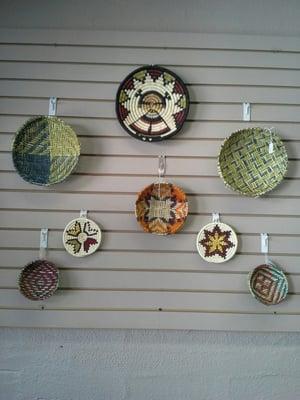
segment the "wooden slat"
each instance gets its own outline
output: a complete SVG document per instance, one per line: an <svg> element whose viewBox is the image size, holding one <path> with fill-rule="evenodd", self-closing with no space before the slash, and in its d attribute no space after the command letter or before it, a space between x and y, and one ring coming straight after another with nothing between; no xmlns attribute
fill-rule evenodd
<svg viewBox="0 0 300 400"><path fill-rule="evenodd" d="M83 65L73 64L18 62L4 62L0 63L0 77L7 79L15 78L20 79L36 79L80 81L107 82L121 82L133 69L142 65L141 61L137 60L135 66L110 65ZM172 67L172 71L181 76L184 81L189 84L224 84L247 85L291 87L300 87L300 82L299 71L295 70L285 71L286 70L243 68L200 67Z"/></svg>
<svg viewBox="0 0 300 400"><path fill-rule="evenodd" d="M72 176L62 183L55 186L56 190L93 191L116 191L130 191L137 192L157 179L155 172L155 164L157 164L157 158L136 157L135 160L141 167L137 170L132 163L132 157L103 157L81 156L79 163ZM192 187L193 186L197 188L197 193L220 194L227 194L234 193L225 187L218 174L216 159L197 159L181 158L174 156L174 158L168 158L168 171L166 179L175 181L178 186ZM0 161L1 179L3 184L2 189L24 189L36 191L37 190L53 190L53 187L47 187L43 188L31 185L23 181L17 174L13 165L11 154L0 154ZM287 176L283 184L278 187L272 194L287 196L292 195L299 195L299 186L297 181L290 181L300 177L300 161L291 160L289 164ZM101 175L101 178L94 177L92 182L85 177L85 175ZM128 185L121 175L128 177ZM185 169L188 159L189 161L189 167ZM117 186L113 185L113 181L119 184ZM114 175L120 175L120 177L114 177Z"/></svg>
<svg viewBox="0 0 300 400"><path fill-rule="evenodd" d="M186 121L182 130L173 140L182 139L191 139L224 138L230 135L230 133L246 127L256 127L258 122L252 122L242 123L238 121ZM121 129L117 119L103 119L101 120L89 118L63 117L65 121L72 126L78 135L101 136L115 136L126 137L127 133ZM29 116L0 115L0 131L4 133L15 133L25 122ZM299 140L299 123L289 123L280 121L272 124L277 131L281 134L283 138L290 140ZM269 123L259 123L260 126L270 127ZM35 114L31 116L37 116Z"/></svg>
<svg viewBox="0 0 300 400"><path fill-rule="evenodd" d="M47 29L9 29L1 28L1 43L70 44L80 45L109 46L139 46L143 47L199 48L221 49L260 50L265 50L275 52L282 51L286 52L291 51L300 51L300 39L295 37L249 35L215 34L210 34L166 32L128 32L106 31L66 30L57 29L53 30Z"/></svg>
<svg viewBox="0 0 300 400"><path fill-rule="evenodd" d="M187 311L204 310L207 312L229 312L233 310L236 312L256 312L273 313L275 309L277 312L293 312L300 313L300 295L289 295L289 301L281 303L278 306L269 308L262 304L255 301L250 294L226 293L166 292L115 291L77 290L58 290L56 294L45 302L32 302L21 295L17 289L2 289L0 293L0 308L41 309L42 306L46 310L78 309L82 310L107 309L116 309L155 310L174 311L178 310Z"/></svg>
<svg viewBox="0 0 300 400"><path fill-rule="evenodd" d="M114 155L131 156L133 155L141 157L146 156L151 156L155 158L152 162L155 167L157 154L161 152L167 155L167 157L217 157L220 151L223 140L216 140L212 141L207 139L199 140L198 142L185 140L179 140L173 139L159 143L150 143L146 145L142 141L134 140L128 135L121 138L80 137L79 139L81 146L81 154L86 155L105 155L116 156ZM291 159L300 159L300 142L286 142L285 144L288 154ZM0 140L1 150L11 151L14 135L0 135Z"/></svg>
<svg viewBox="0 0 300 400"><path fill-rule="evenodd" d="M14 210L12 211L4 210L0 212L1 228L14 228L19 229L23 228L32 229L38 229L42 226L46 226L50 229L64 229L66 225L71 219L76 218L76 213L68 211L59 212L35 211ZM271 234L300 234L300 228L299 219L293 216L285 217L271 216L227 215L222 217L226 223L237 228L240 233L259 233L265 230ZM115 230L132 231L139 230L139 226L136 221L134 211L126 213L89 213L90 218L98 222L106 230ZM193 215L188 220L184 228L184 232L194 233L198 232L200 228L210 222L212 216L208 215Z"/></svg>
<svg viewBox="0 0 300 400"><path fill-rule="evenodd" d="M174 291L178 290L185 291L200 291L241 292L248 293L247 274L233 273L216 273L199 272L195 273L169 272L127 271L101 271L79 270L61 270L59 276L61 288L117 290L128 289L145 291L150 290L157 290L161 291L165 290ZM0 269L1 288L16 288L20 269ZM289 288L290 292L300 293L300 275L292 275L291 284Z"/></svg>
<svg viewBox="0 0 300 400"><path fill-rule="evenodd" d="M75 211L80 210L83 203L89 211L133 211L136 199L136 195L107 193L103 194L76 194L76 196L68 195L66 204L66 195L62 193L36 192L32 193L22 192L16 194L9 192L0 192L0 203L3 208L10 208L23 209L26 204L26 209L53 210L63 210L67 209ZM267 197L258 199L243 197L237 197L232 202L232 197L228 197L226 202L224 197L220 208L220 198L213 196L199 196L189 196L189 209L191 213L213 213L216 209L225 214L257 214L257 213L269 215L275 214L300 216L299 199L295 198L288 199L276 198L268 199Z"/></svg>
<svg viewBox="0 0 300 400"><path fill-rule="evenodd" d="M140 60L145 64L183 65L182 57L183 53L188 65L199 66L227 66L273 68L295 68L299 69L300 61L300 53L283 53L277 52L271 53L251 51L243 52L231 50L206 50L158 48L154 49L148 48L119 48L117 52L115 47L104 47L96 51L91 47L62 46L20 45L4 45L0 45L1 59L7 61L30 61L84 63L115 64L132 64L133 60Z"/></svg>
<svg viewBox="0 0 300 400"><path fill-rule="evenodd" d="M264 257L260 253L252 254L239 254L235 257L225 264L211 264L204 261L196 252L192 253L172 253L174 252L163 253L158 251L154 252L114 251L104 251L100 249L94 256L86 257L82 260L71 256L63 250L50 250L48 252L48 256L50 260L56 263L59 267L67 269L92 269L99 270L103 269L120 270L146 270L155 271L159 270L172 271L193 271L197 272L201 271L212 272L243 272L247 273L258 265L264 263ZM0 249L0 266L4 268L12 268L21 267L34 260L38 257L38 253L37 249L33 250L23 249ZM292 273L299 273L299 256L295 255L271 255L272 260L280 266L287 272Z"/></svg>
<svg viewBox="0 0 300 400"><path fill-rule="evenodd" d="M96 193L101 192L129 192L136 193L148 185L151 180L155 180L156 176L126 176L126 180L122 174L115 176L97 176L93 176L92 180L87 178L86 175L80 175L78 174L69 178L65 181L55 186L55 190L63 192L92 192ZM197 194L232 195L234 193L226 187L221 179L217 176L211 177L184 177L168 178L175 182L180 187L197 188ZM53 187L36 187L25 181L14 171L8 172L0 172L0 185L2 189L17 190L34 190L53 191ZM286 178L283 183L278 186L274 191L270 192L270 196L280 196L285 197L296 196L300 196L300 187L298 179L290 179ZM6 168L7 166L0 157L0 167Z"/></svg>
<svg viewBox="0 0 300 400"><path fill-rule="evenodd" d="M81 101L59 100L57 116L74 116L104 118L116 118L114 102L98 101ZM191 104L188 118L191 120L199 120L203 119L208 120L241 120L242 104L237 104L202 103L198 105ZM285 121L300 122L299 109L300 111L300 105L293 106L279 105L252 105L252 121ZM38 114L45 114L49 103L49 99L38 99L0 98L0 109L3 114L17 114L19 113L27 115Z"/></svg>
<svg viewBox="0 0 300 400"><path fill-rule="evenodd" d="M30 310L0 310L0 326L23 327L82 328L108 328L163 329L167 327L170 329L192 329L201 330L256 331L276 331L280 332L289 331L299 331L299 325L298 318L293 315L287 315L246 314L207 313L179 312L165 312L117 311L56 311L38 310L34 311Z"/></svg>
<svg viewBox="0 0 300 400"><path fill-rule="evenodd" d="M196 247L196 234L187 232L161 237L158 235L152 235L138 230L139 226L137 225L138 232L108 232L104 233L101 249L105 250L158 251L174 251L175 248L177 252L197 252ZM0 239L1 247L6 248L38 248L40 231L38 230L34 231L0 230ZM270 252L278 253L299 254L299 249L297 246L300 234L296 236L272 236L269 247ZM260 251L260 235L256 234L250 235L244 234L239 236L239 252L256 253ZM56 249L63 249L62 238L62 232L53 231L49 236L48 247Z"/></svg>
<svg viewBox="0 0 300 400"><path fill-rule="evenodd" d="M107 100L114 101L115 99L117 90L119 85L114 83L65 82L25 80L8 80L1 80L0 92L0 96L31 97L47 97L54 96L60 98L98 100ZM188 86L191 102L228 102L239 103L246 101L253 103L266 103L295 104L299 104L299 88L283 87L264 87L240 86L204 85Z"/></svg>

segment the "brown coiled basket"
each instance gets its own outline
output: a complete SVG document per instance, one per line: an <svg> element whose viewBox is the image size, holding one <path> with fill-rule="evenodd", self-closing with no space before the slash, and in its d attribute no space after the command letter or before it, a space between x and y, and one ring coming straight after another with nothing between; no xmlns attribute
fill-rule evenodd
<svg viewBox="0 0 300 400"><path fill-rule="evenodd" d="M57 267L52 263L46 260L40 259L31 262L24 267L21 272L19 276L19 289L22 294L27 298L34 301L40 300L44 300L52 296L58 287L59 277L59 273Z"/></svg>

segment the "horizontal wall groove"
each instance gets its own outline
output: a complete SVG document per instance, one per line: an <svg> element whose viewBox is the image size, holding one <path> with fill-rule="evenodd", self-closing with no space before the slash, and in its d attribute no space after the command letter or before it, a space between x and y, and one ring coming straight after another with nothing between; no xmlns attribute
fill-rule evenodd
<svg viewBox="0 0 300 400"><path fill-rule="evenodd" d="M226 213L222 212L222 216L231 217L251 217L272 218L277 217L275 218L299 219L300 215L271 214L247 213ZM17 208L6 208L0 207L0 211L8 211L6 212L12 211L16 213L21 212L25 212L29 211L32 213L41 213L39 212L48 213L78 213L78 209L61 209L57 210L49 209L39 209ZM135 215L135 212L132 210L125 211L115 210L89 210L90 213L97 214L116 214L116 215L120 214L125 215ZM211 217L211 213L203 212L189 212L189 216L207 216Z"/></svg>
<svg viewBox="0 0 300 400"><path fill-rule="evenodd" d="M9 189L1 188L0 192L11 193L36 193L69 194L80 194L107 195L137 196L137 191L128 192L122 191L81 191L69 190L69 191L50 189ZM209 197L232 198L240 198L239 194L231 193L226 194L218 193L220 194L210 193L193 193L186 191L185 192L188 197ZM296 199L300 198L300 195L285 195L287 196L279 195L274 195L268 194L263 198L276 199ZM129 175L132 176L143 176L147 177L149 176L158 177L155 175ZM175 177L187 177L191 177L188 175L178 175ZM167 178L173 178L176 176L168 175ZM130 176L127 174L120 174L119 176ZM97 174L83 174L92 176ZM113 175L107 174L104 176L111 176ZM204 176L196 176L199 178ZM149 186L150 184L153 182L149 182Z"/></svg>
<svg viewBox="0 0 300 400"><path fill-rule="evenodd" d="M140 174L122 173L124 174L118 173L104 173L106 174L100 173L79 173L80 172L72 174L78 176L86 176L121 177L148 177L157 180L157 175L153 174ZM167 174L165 179L176 178L182 178L197 179L201 178L206 179L220 179L219 175L179 175ZM284 180L296 181L300 180L300 177L285 177ZM208 193L206 194L202 193L198 195L205 196L209 195L214 196L224 196L223 194ZM0 170L0 173L15 173L15 171L11 170L10 171L4 170ZM232 197L238 197L238 195L233 193L232 194L228 193L225 196ZM283 198L289 197L293 198L298 196L290 195L284 196L280 195ZM279 195L273 195L268 194L267 197L279 197ZM150 185L153 182L149 182ZM136 194L136 192L131 192L134 193ZM81 193L83 192L78 192Z"/></svg>
<svg viewBox="0 0 300 400"><path fill-rule="evenodd" d="M110 249L106 249L100 248L102 249L96 251L104 253L116 253L147 254L145 253L154 254L198 254L197 250L166 250L144 249L129 249L131 250L115 248ZM0 246L0 250L6 250L10 251L14 250L31 251L36 251L38 259L38 255L39 247L33 247L25 246L27 247L15 246L8 247ZM273 252L271 251L267 254L271 257L281 256L288 257L296 257L300 256L300 253L295 253ZM262 257L262 264L264 260L262 253L253 251L254 252L249 252L243 251L245 252L237 252L235 256L242 255L253 255ZM65 249L62 247L53 247L49 246L48 249L50 251L65 252Z"/></svg>
<svg viewBox="0 0 300 400"><path fill-rule="evenodd" d="M199 51L209 51L213 52L222 51L230 51L242 53L248 52L253 53L269 53L276 54L280 53L287 54L299 54L300 50L286 50L282 48L276 48L272 46L272 48L255 49L248 47L241 48L233 47L190 47L176 46L174 43L174 46L169 46L165 45L161 46L156 46L150 45L145 46L141 45L117 45L93 44L87 43L83 44L62 42L58 42L54 41L50 43L42 42L4 42L0 42L0 46L37 46L54 47L61 48L59 47L82 48L95 48L100 49L100 48L123 49L138 49L145 50L149 49L164 50Z"/></svg>
<svg viewBox="0 0 300 400"><path fill-rule="evenodd" d="M133 233L142 234L146 233L139 229L101 229L102 233L117 233L124 234ZM0 231L12 231L35 232L39 232L41 228L27 227L20 227L16 228L6 227L0 227ZM300 237L300 229L299 234L289 233L272 233L271 237L287 237L296 238ZM197 235L200 230L187 230L185 231L180 231L176 233L176 236L189 235ZM259 237L262 232L236 232L237 236L246 236ZM53 232L61 232L61 233L65 230L61 228L51 228L50 231Z"/></svg>
<svg viewBox="0 0 300 400"><path fill-rule="evenodd" d="M149 313L153 312L170 313L184 313L207 314L227 314L238 315L242 314L249 315L272 315L276 316L285 315L300 315L300 310L297 312L271 311L243 311L235 310L231 311L217 310L189 309L185 308L153 308L155 307L147 308L141 307L127 308L118 307L112 308L99 307L81 308L75 308L67 307L57 308L44 305L46 306L29 307L5 307L1 306L0 310L26 310L42 312L53 311L66 311L73 312L71 311L79 312L99 311L120 312L124 312L128 311L135 312L145 312Z"/></svg>
<svg viewBox="0 0 300 400"><path fill-rule="evenodd" d="M57 113L56 117L61 118L75 119L86 120L98 120L113 121L117 121L117 118L111 117L104 117L86 116L82 116L66 115ZM195 122L222 123L239 123L243 124L243 120L233 119L191 119L187 118L186 121L191 123ZM268 124L287 124L300 125L300 121L288 120L283 121L277 120L263 120L251 119L250 123L261 123L265 125ZM29 118L38 116L35 114L27 113L23 114L17 113L19 114L13 113L0 113L0 117L27 117Z"/></svg>
<svg viewBox="0 0 300 400"><path fill-rule="evenodd" d="M75 97L64 97L60 96L59 101L78 102L82 102L105 103L109 103L114 104L116 99L96 98L90 98L84 97L85 98ZM204 101L190 100L190 104L195 105L202 105L200 104L207 105L241 105L243 101ZM271 102L262 102L256 101L251 103L252 106L273 106L288 107L292 106L296 107L300 107L300 103L293 103ZM19 99L28 100L49 100L49 96L18 96L0 95L0 99L12 99L21 100Z"/></svg>
<svg viewBox="0 0 300 400"><path fill-rule="evenodd" d="M10 63L23 64L40 64L71 65L94 66L120 66L137 68L141 67L146 64L134 63L123 63L119 62L111 63L99 62L66 61L62 61L54 60L56 61L46 60L27 60L9 59L4 60L0 60L0 64ZM300 68L290 67L275 67L267 66L269 67L256 66L226 65L221 65L186 64L176 64L160 63L159 65L163 67L170 68L199 68L197 69L206 68L217 69L221 68L226 69L252 70L268 70L299 71Z"/></svg>
<svg viewBox="0 0 300 400"><path fill-rule="evenodd" d="M84 266L81 268L74 268L73 266L65 267L59 266L59 271L68 273L73 271L76 272L116 272L129 273L134 272L143 273L166 274L164 273L173 274L198 274L231 275L237 275L248 276L250 271L234 270L227 269L225 270L197 268L189 269L179 268L173 269L155 268L143 268L143 269L131 267L126 268L108 267L93 268ZM107 291L113 290L120 291L132 291L130 292L151 291L180 292L184 291L200 293L232 293L232 291L209 290L203 289L196 290L192 289L158 289L152 288L148 289L136 288L118 288L114 289L108 288L100 288L92 289L84 287L74 288L65 287L63 290L84 290ZM13 271L20 272L24 267L22 264L17 266L0 266L0 271ZM291 277L295 276L296 277L300 276L300 272L289 272L285 271L285 275ZM250 270L254 269L256 265L254 265L249 267ZM245 291L238 291L239 293L249 293ZM300 294L295 292L289 292L289 294ZM237 293L235 290L234 293Z"/></svg>
<svg viewBox="0 0 300 400"><path fill-rule="evenodd" d="M185 81L185 85L192 88L200 86L204 88L206 87L210 88L214 87L237 88L268 88L281 89L283 90L288 89L292 89L298 91L300 88L300 86L284 85L285 86L270 84L265 85L263 84L231 83L215 83L211 82L207 83L186 83ZM69 83L90 84L113 85L117 85L121 83L118 81L94 81L82 80L74 79L74 80L54 78L25 78L17 77L19 78L9 77L0 77L0 81L25 82L39 82L62 83L62 82Z"/></svg>

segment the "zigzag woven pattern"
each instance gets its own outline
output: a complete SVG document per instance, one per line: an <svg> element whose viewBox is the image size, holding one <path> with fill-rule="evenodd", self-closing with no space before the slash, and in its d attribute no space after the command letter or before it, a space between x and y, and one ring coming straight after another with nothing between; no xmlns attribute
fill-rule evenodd
<svg viewBox="0 0 300 400"><path fill-rule="evenodd" d="M31 300L43 300L49 298L56 290L58 286L58 270L54 264L46 260L37 260L30 263L24 267L20 274L19 279L19 288L21 293L26 297Z"/></svg>
<svg viewBox="0 0 300 400"><path fill-rule="evenodd" d="M279 136L273 132L260 128L252 128L239 131L232 134L229 138L224 141L219 155L218 166L219 174L227 186L238 193L248 196L257 197L263 195L276 187L281 182L287 171L288 163L288 158L286 150Z"/></svg>
<svg viewBox="0 0 300 400"><path fill-rule="evenodd" d="M23 127L18 131L13 144L13 161L16 169L22 178L26 181L34 184L43 185L49 185L61 182L73 171L78 162L80 151L80 146L76 135L72 128L56 117L41 116L27 121Z"/></svg>
<svg viewBox="0 0 300 400"><path fill-rule="evenodd" d="M120 123L129 134L138 139L145 141L159 141L170 137L178 132L181 128L186 120L189 109L189 94L187 88L181 79L171 71L158 66L144 66L130 73L121 84L118 91L116 99L116 112Z"/></svg>
<svg viewBox="0 0 300 400"><path fill-rule="evenodd" d="M279 268L272 264L264 264L255 268L253 272L249 275L249 287L252 294L257 300L267 305L274 305L280 303L286 296L288 292L288 283L285 275Z"/></svg>

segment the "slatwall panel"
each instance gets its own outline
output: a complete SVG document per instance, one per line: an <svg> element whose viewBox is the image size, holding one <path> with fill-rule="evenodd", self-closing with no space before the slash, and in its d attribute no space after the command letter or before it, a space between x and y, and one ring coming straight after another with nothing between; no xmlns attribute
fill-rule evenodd
<svg viewBox="0 0 300 400"><path fill-rule="evenodd" d="M183 34L86 32L60 31L2 30L0 38L0 226L0 326L201 329L299 331L300 297L300 252L299 247L300 225L300 39L292 38ZM189 119L180 134L168 141L160 143L142 143L128 136L117 123L114 110L114 99L120 81L134 69L145 64L159 64L173 70L188 84L191 100ZM47 188L31 185L23 181L14 171L10 151L14 133L29 117L47 113L49 96L58 96L58 115L75 128L82 146L82 155L77 170L66 182ZM226 188L217 175L217 155L223 139L233 131L245 126L275 126L283 138L289 152L290 168L283 184L265 198L253 199L238 196ZM133 209L137 192L155 180L159 154L167 154L167 178L182 187L189 196L190 214L182 232L169 237L161 237L143 233L136 222ZM49 259L60 265L61 275L60 291L46 302L29 302L18 293L16 280L22 266L37 257L40 227L49 227ZM255 301L247 291L247 272L263 261L260 249L259 232L269 232L271 257L287 271L290 287L289 299L276 307L267 307ZM219 211L224 221L236 228L240 243L237 256L225 264L207 264L199 256L195 247L196 234L203 225L209 222L213 211ZM80 208L88 208L90 217L100 223L104 233L103 245L95 255L81 259L73 258L63 250L61 235L67 222L77 216ZM241 122L242 105L244 101L252 102L252 122Z"/></svg>

